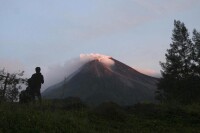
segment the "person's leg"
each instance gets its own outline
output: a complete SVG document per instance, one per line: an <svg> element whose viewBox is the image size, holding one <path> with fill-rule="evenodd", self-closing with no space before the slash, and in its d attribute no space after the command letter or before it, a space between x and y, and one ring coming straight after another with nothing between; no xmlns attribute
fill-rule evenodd
<svg viewBox="0 0 200 133"><path fill-rule="evenodd" d="M37 96L40 103L42 102L41 93L40 94L40 89L37 89Z"/></svg>
<svg viewBox="0 0 200 133"><path fill-rule="evenodd" d="M29 90L29 92L31 99L29 99L33 102L35 102L35 92L32 88L32 90Z"/></svg>
<svg viewBox="0 0 200 133"><path fill-rule="evenodd" d="M40 104L42 101L41 93L39 93L38 97Z"/></svg>

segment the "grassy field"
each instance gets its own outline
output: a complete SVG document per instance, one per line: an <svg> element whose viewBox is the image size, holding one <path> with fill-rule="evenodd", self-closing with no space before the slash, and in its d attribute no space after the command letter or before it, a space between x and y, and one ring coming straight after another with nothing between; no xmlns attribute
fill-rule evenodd
<svg viewBox="0 0 200 133"><path fill-rule="evenodd" d="M0 132L3 133L200 133L200 105L196 104L185 106L171 106L165 105L143 104L138 104L134 106L130 107L121 107L113 103L105 103L97 107L88 107L80 103L66 103L62 101L43 101L42 105L38 104L30 104L8 103L0 103Z"/></svg>

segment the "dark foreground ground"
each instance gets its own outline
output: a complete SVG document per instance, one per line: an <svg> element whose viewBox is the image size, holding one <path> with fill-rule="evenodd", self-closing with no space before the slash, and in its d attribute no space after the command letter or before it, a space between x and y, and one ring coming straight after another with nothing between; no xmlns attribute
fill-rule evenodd
<svg viewBox="0 0 200 133"><path fill-rule="evenodd" d="M166 105L142 104L138 104L134 106L130 107L121 107L113 103L105 103L97 107L88 107L84 105L80 102L64 101L55 100L53 101L43 101L42 105L36 104L30 104L8 103L0 103L0 133L200 133L200 105L196 104L184 106Z"/></svg>

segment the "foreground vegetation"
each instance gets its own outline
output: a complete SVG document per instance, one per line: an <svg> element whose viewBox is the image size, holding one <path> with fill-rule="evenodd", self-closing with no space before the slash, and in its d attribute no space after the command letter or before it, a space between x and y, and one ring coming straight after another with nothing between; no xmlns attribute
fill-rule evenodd
<svg viewBox="0 0 200 133"><path fill-rule="evenodd" d="M134 106L130 107L121 107L113 103L105 103L96 107L88 107L79 102L72 103L68 102L58 101L44 101L41 105L37 104L1 103L0 106L0 132L5 133L48 133L58 133L62 132L75 133L138 133L178 133L176 132L185 133L196 133L200 132L200 105L196 104L185 106L175 106L147 104L138 104Z"/></svg>

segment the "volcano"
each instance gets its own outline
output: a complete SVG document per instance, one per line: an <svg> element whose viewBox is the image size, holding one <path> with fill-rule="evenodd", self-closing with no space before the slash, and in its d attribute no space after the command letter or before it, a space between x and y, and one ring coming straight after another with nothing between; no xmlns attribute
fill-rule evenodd
<svg viewBox="0 0 200 133"><path fill-rule="evenodd" d="M155 102L155 96L156 84L158 81L158 79L150 76L145 75L141 73L119 61L109 56L109 65L103 61L99 58L97 58L88 62L81 67L64 80L61 82L46 89L42 94L44 98L51 99L63 99L69 97L79 97L82 101L92 105L96 105L100 104L104 102L114 102L120 105L133 105L140 102Z"/></svg>

